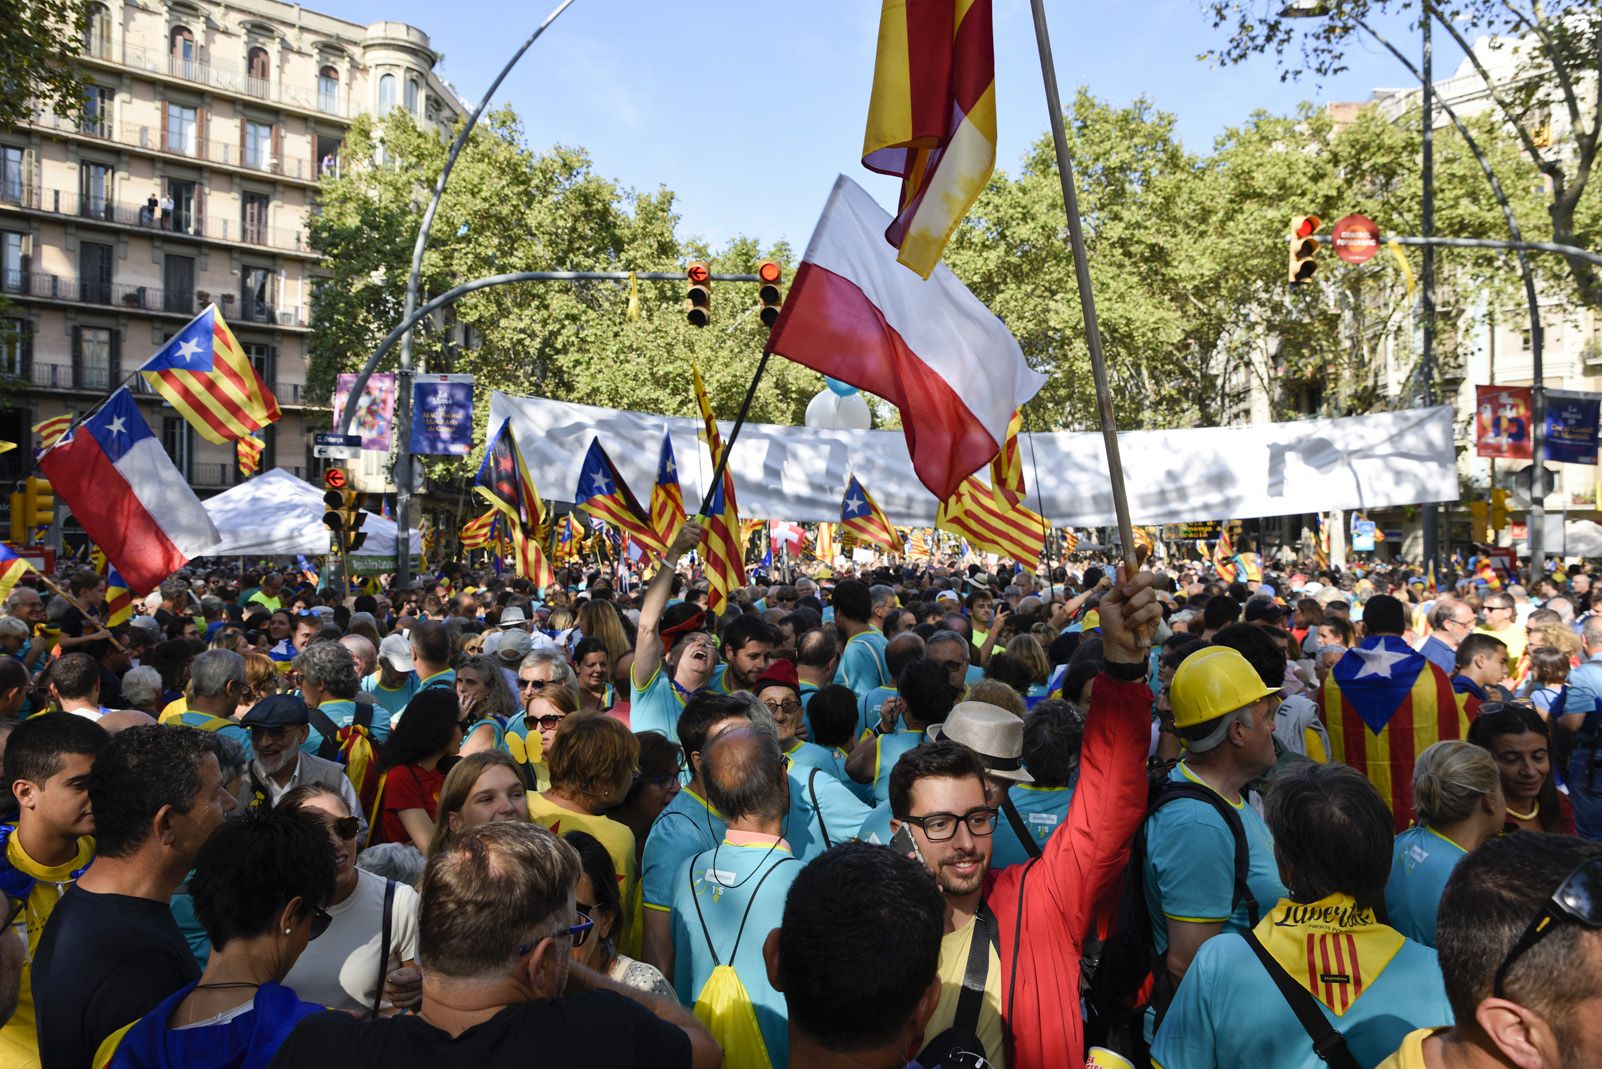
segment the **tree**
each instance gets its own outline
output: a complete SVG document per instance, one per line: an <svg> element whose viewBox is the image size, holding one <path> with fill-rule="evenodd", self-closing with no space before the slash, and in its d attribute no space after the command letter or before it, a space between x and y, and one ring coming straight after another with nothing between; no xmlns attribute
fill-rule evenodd
<svg viewBox="0 0 1602 1069"><path fill-rule="evenodd" d="M1279 0L1245 6L1235 0L1203 0L1216 28L1228 27L1229 41L1204 57L1228 65L1242 62L1255 54L1272 53L1282 65L1282 78L1323 77L1343 71L1345 48L1375 15L1414 12L1419 20L1430 16L1464 52L1492 103L1496 117L1549 186L1544 204L1545 226L1531 226L1531 218L1519 217L1527 238L1594 249L1602 235L1602 208L1590 187L1602 133L1602 94L1598 90L1598 72L1602 70L1602 3L1597 0L1462 0L1447 11L1428 0L1342 0L1332 5L1327 18L1314 22L1283 17ZM1602 271L1582 259L1565 259L1569 279L1580 302L1602 309ZM1302 67L1286 67L1287 55L1299 39ZM1469 33L1497 34L1476 50ZM1499 72L1491 70L1502 53L1510 62ZM1297 36L1298 24L1308 31Z"/></svg>
<svg viewBox="0 0 1602 1069"><path fill-rule="evenodd" d="M74 60L82 48L87 18L87 0L0 0L0 26L4 26L4 47L0 49L0 128L14 128L41 107L69 117L82 109L83 82Z"/></svg>

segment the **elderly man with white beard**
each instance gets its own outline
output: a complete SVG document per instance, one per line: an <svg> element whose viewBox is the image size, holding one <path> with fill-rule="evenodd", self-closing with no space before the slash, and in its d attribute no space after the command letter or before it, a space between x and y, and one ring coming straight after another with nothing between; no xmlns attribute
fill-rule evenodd
<svg viewBox="0 0 1602 1069"><path fill-rule="evenodd" d="M357 842L366 840L366 820L356 792L341 765L300 750L309 735L309 709L302 699L293 695L269 695L246 712L241 723L250 730L253 758L239 801L243 806L272 808L290 789L309 784L325 786L339 793L350 812L362 821Z"/></svg>

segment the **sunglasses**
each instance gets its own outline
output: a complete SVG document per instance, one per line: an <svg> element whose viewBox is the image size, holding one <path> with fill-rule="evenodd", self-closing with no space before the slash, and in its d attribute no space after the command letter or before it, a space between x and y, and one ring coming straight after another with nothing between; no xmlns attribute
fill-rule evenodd
<svg viewBox="0 0 1602 1069"><path fill-rule="evenodd" d="M555 680L526 679L519 677L519 689L526 690L532 689L537 692L543 689L548 685L555 684Z"/></svg>
<svg viewBox="0 0 1602 1069"><path fill-rule="evenodd" d="M536 718L527 718L527 722L536 725L543 730L554 730L559 727L566 714L556 715L551 715L547 714Z"/></svg>
<svg viewBox="0 0 1602 1069"><path fill-rule="evenodd" d="M1556 927L1558 922L1567 919L1593 930L1602 928L1602 858L1593 858L1582 863L1567 876L1500 963L1493 980L1493 996L1506 999L1505 986L1506 976L1516 961Z"/></svg>
<svg viewBox="0 0 1602 1069"><path fill-rule="evenodd" d="M590 917L581 911L577 913L580 922L566 928L563 933L571 938L573 947L579 947L584 944L594 923ZM538 945L537 941L518 946L516 956L521 957L528 954Z"/></svg>
<svg viewBox="0 0 1602 1069"><path fill-rule="evenodd" d="M335 836L342 840L353 840L358 836L360 828L359 818L352 816L335 818L331 823L330 827Z"/></svg>

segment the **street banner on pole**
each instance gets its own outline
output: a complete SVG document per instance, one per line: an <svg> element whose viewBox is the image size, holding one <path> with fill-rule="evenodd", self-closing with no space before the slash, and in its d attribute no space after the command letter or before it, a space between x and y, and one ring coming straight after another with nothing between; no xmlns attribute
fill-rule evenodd
<svg viewBox="0 0 1602 1069"><path fill-rule="evenodd" d="M1547 459L1554 462L1594 465L1598 460L1599 411L1602 394L1549 390L1545 394L1545 439Z"/></svg>
<svg viewBox="0 0 1602 1069"><path fill-rule="evenodd" d="M432 374L417 376L413 386L413 408L410 449L413 455L466 455L472 447L472 419L474 380L472 375Z"/></svg>
<svg viewBox="0 0 1602 1069"><path fill-rule="evenodd" d="M371 375L364 388L356 410L351 432L361 435L363 449L387 453L391 447L396 391L396 375L390 371ZM341 425L343 411L356 377L353 372L338 375L333 401L333 424L336 428Z"/></svg>
<svg viewBox="0 0 1602 1069"><path fill-rule="evenodd" d="M1531 425L1533 421L1533 400L1531 387L1476 386L1476 431L1477 455L1485 458L1532 460Z"/></svg>

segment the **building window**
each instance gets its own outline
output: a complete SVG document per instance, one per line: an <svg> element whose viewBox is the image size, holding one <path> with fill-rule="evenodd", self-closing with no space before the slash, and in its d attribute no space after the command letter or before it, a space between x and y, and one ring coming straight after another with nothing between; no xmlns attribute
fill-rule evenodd
<svg viewBox="0 0 1602 1069"><path fill-rule="evenodd" d="M271 322L275 320L276 277L271 268L246 266L241 269L241 314L244 319L256 322Z"/></svg>
<svg viewBox="0 0 1602 1069"><path fill-rule="evenodd" d="M25 170L26 156L24 148L4 144L0 149L0 200L10 203L22 204L25 185Z"/></svg>
<svg viewBox="0 0 1602 1069"><path fill-rule="evenodd" d="M242 213L241 224L243 241L252 244L267 244L268 230L267 224L270 200L267 194L247 191L241 194Z"/></svg>
<svg viewBox="0 0 1602 1069"><path fill-rule="evenodd" d="M197 185L195 181L168 178L166 182L166 192L161 204L163 215L163 224L166 229L184 233L198 234Z"/></svg>
<svg viewBox="0 0 1602 1069"><path fill-rule="evenodd" d="M419 116L420 88L418 81L414 78L409 77L406 82L405 93L405 106L407 111L415 116Z"/></svg>
<svg viewBox="0 0 1602 1069"><path fill-rule="evenodd" d="M109 328L93 327L75 327L76 350L75 373L76 386L81 389L106 390L115 377L115 332Z"/></svg>
<svg viewBox="0 0 1602 1069"><path fill-rule="evenodd" d="M0 288L7 292L16 293L24 291L25 276L24 234L14 231L0 231Z"/></svg>
<svg viewBox="0 0 1602 1069"><path fill-rule="evenodd" d="M183 417L169 416L162 419L162 445L179 471L187 480L190 476L191 446L190 427Z"/></svg>
<svg viewBox="0 0 1602 1069"><path fill-rule="evenodd" d="M16 318L0 319L0 374L25 378L29 375L31 328L31 323L27 320Z"/></svg>
<svg viewBox="0 0 1602 1069"><path fill-rule="evenodd" d="M252 367L267 385L276 392L275 379L275 346L266 343L254 342L242 342L241 346Z"/></svg>
<svg viewBox="0 0 1602 1069"><path fill-rule="evenodd" d="M113 171L110 165L91 161L82 161L80 165L80 215L111 220L113 212Z"/></svg>
<svg viewBox="0 0 1602 1069"><path fill-rule="evenodd" d="M270 85L270 61L266 49L258 46L250 49L247 56L247 91L253 95L264 98L268 96Z"/></svg>
<svg viewBox="0 0 1602 1069"><path fill-rule="evenodd" d="M84 52L91 57L106 59L111 58L111 15L109 9L102 3L95 2L89 4L86 13L84 41Z"/></svg>
<svg viewBox="0 0 1602 1069"><path fill-rule="evenodd" d="M193 257L169 254L164 257L163 275L164 285L164 296L163 309L169 312L191 314L195 313L195 261Z"/></svg>
<svg viewBox="0 0 1602 1069"><path fill-rule="evenodd" d="M111 88L92 84L86 86L84 110L79 130L87 135L111 139L113 135L113 114L114 92Z"/></svg>
<svg viewBox="0 0 1602 1069"><path fill-rule="evenodd" d="M172 29L170 35L170 72L178 76L192 79L196 77L196 62L198 58L198 51L193 33L185 26L177 26Z"/></svg>
<svg viewBox="0 0 1602 1069"><path fill-rule="evenodd" d="M396 103L396 79L394 75L386 73L379 78L379 86L378 108L380 112L386 112L394 107Z"/></svg>
<svg viewBox="0 0 1602 1069"><path fill-rule="evenodd" d="M79 241L79 274L80 298L83 302L105 305L112 302L112 288L114 248L110 245L86 241Z"/></svg>
<svg viewBox="0 0 1602 1069"><path fill-rule="evenodd" d="M323 66L319 72L318 83L318 109L326 113L337 113L339 109L339 77L337 69L332 66Z"/></svg>
<svg viewBox="0 0 1602 1069"><path fill-rule="evenodd" d="M268 171L272 166L272 125L246 121L245 126L244 148L245 166Z"/></svg>
<svg viewBox="0 0 1602 1069"><path fill-rule="evenodd" d="M169 101L167 105L167 115L166 150L190 156L198 155L197 149L198 127L198 112L196 108Z"/></svg>

